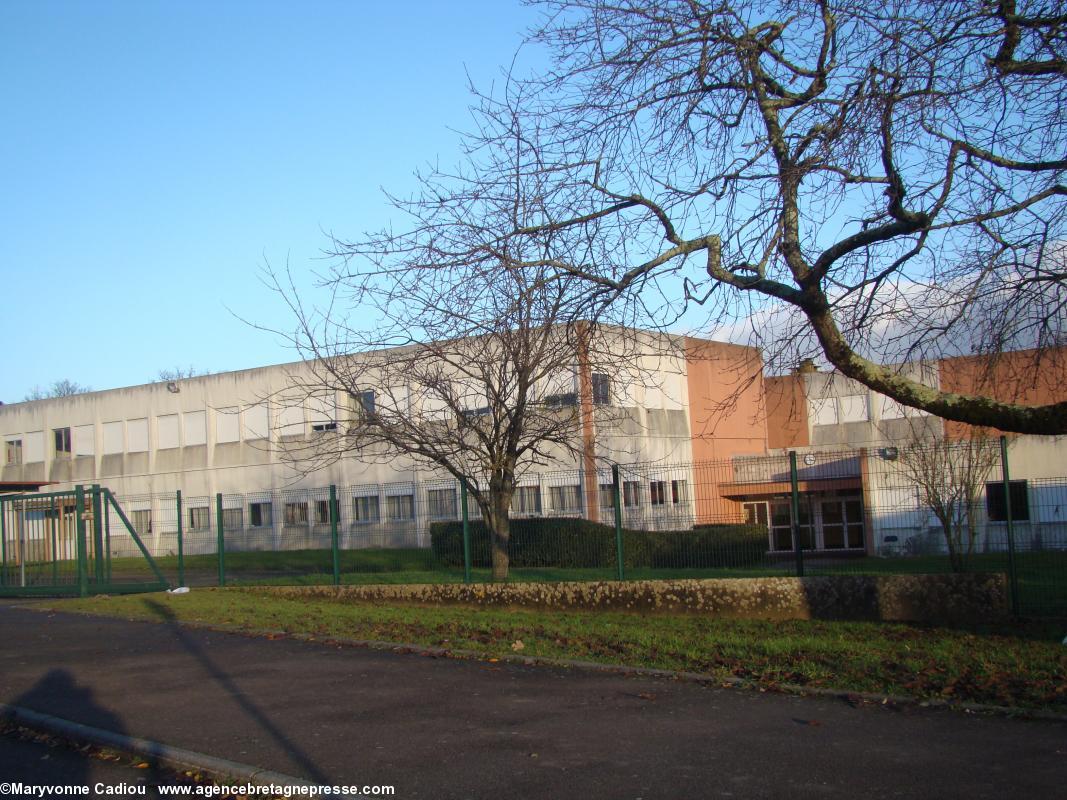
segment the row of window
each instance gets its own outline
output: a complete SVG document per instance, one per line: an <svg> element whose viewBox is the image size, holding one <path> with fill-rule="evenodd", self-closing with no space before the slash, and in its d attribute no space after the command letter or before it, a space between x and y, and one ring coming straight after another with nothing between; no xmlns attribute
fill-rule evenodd
<svg viewBox="0 0 1067 800"><path fill-rule="evenodd" d="M267 438L268 412L266 406L258 405L240 409L236 407L218 409L215 415L216 429L215 441L220 444ZM156 416L156 449L161 450L207 444L207 420L205 410L181 413ZM103 455L145 452L149 449L148 418L102 423ZM96 447L95 425L56 428L52 430L52 457L57 459L95 455ZM5 465L15 465L45 461L43 432L36 431L18 437L10 436L5 439ZM281 435L304 435L304 410L301 405L280 407L277 420L277 429ZM313 410L309 423L312 433L326 433L337 429L334 410L324 406ZM609 376L595 372L592 377L592 397L594 404L603 405L610 403L611 388ZM353 404L358 415L373 415L377 410L377 397L372 389L353 395ZM577 404L577 394L571 393L546 397L545 404L555 407ZM465 412L469 416L487 415L491 409L484 407Z"/></svg>
<svg viewBox="0 0 1067 800"><path fill-rule="evenodd" d="M218 409L215 414L215 443L222 444L266 439L269 419L267 406L257 405L241 409L237 407ZM205 445L207 441L207 411L192 411L155 416L155 448L159 450ZM103 455L147 452L149 448L149 418L101 423L100 437ZM96 425L90 424L57 428L51 430L52 457L57 459L95 455L97 446ZM4 464L11 465L45 461L44 432L36 431L16 436L5 436ZM304 414L302 407L281 407L277 419L278 429L283 434L298 424L303 432ZM312 417L311 426L313 431L336 430L337 424L319 413ZM374 392L365 392L357 398L362 408L374 413Z"/></svg>
<svg viewBox="0 0 1067 800"><path fill-rule="evenodd" d="M415 495L410 493L381 496L376 494L350 497L350 520L356 524L370 524L382 522L409 522L415 520ZM688 501L688 486L685 480L660 481L649 481L647 495L643 491L643 484L637 481L624 481L622 496L623 505L628 508L638 507L647 502L654 506L681 505ZM285 527L330 524L329 501L325 499L288 501L281 503L281 522ZM271 501L249 502L246 506L222 509L222 520L225 531L244 529L246 508L249 528L272 528L275 520L275 504ZM454 487L426 490L428 519L446 520L459 518L458 493ZM582 486L577 484L548 487L550 508L557 513L581 513L583 509ZM542 513L542 495L540 486L518 486L513 498L512 512L517 515L538 515ZM205 531L212 529L212 509L210 505L187 505L184 511L183 527L188 531ZM130 511L130 519L140 534L152 533L152 515L149 509ZM609 509L613 504L613 488L611 484L599 484L600 506ZM471 507L471 514L477 514L476 507Z"/></svg>
<svg viewBox="0 0 1067 800"><path fill-rule="evenodd" d="M883 420L901 419L907 416L925 416L927 412L906 407L894 400L879 394L861 394L809 399L809 412L814 425L824 426L849 423L868 422L874 409L878 408L878 419ZM876 405L880 402L880 408Z"/></svg>

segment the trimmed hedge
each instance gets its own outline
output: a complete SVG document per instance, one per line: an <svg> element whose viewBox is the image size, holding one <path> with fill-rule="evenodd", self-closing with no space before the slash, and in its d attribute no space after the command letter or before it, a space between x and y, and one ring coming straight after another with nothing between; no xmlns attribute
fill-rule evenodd
<svg viewBox="0 0 1067 800"><path fill-rule="evenodd" d="M712 568L745 566L762 562L769 548L767 530L764 526L736 524L699 525L690 530L666 531L623 530L624 564L626 568ZM614 568L616 563L616 543L614 527L578 518L524 518L511 520L509 548L510 566L516 568ZM457 521L432 523L430 527L432 549L436 560L444 566L459 567L463 565L462 523ZM490 565L489 535L484 521L470 521L472 566L485 568Z"/></svg>

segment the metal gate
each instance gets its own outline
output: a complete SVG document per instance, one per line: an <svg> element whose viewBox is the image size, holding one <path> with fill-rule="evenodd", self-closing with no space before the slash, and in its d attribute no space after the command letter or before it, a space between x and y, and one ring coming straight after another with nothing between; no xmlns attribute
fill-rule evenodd
<svg viewBox="0 0 1067 800"><path fill-rule="evenodd" d="M0 495L0 596L113 594L158 591L171 587L110 490L96 485L58 492Z"/></svg>

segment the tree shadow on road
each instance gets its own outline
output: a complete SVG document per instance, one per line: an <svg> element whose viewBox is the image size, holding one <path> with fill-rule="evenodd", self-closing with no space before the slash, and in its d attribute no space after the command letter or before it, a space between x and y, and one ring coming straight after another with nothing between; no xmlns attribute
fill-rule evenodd
<svg viewBox="0 0 1067 800"><path fill-rule="evenodd" d="M184 648L189 652L253 722L283 748L292 760L304 772L306 777L322 785L330 783L313 759L241 691L231 676L212 659L199 644L178 622L176 617L169 608L152 600L146 600L144 604L164 622Z"/></svg>

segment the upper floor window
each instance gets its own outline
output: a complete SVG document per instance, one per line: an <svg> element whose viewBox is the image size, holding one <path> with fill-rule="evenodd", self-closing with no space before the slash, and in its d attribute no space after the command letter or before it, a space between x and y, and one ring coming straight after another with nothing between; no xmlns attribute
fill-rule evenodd
<svg viewBox="0 0 1067 800"><path fill-rule="evenodd" d="M70 456L72 451L71 429L68 427L53 430L54 435L55 453L56 457Z"/></svg>
<svg viewBox="0 0 1067 800"><path fill-rule="evenodd" d="M592 373L592 401L594 405L610 405L611 401L611 387L609 374L601 373Z"/></svg>
<svg viewBox="0 0 1067 800"><path fill-rule="evenodd" d="M549 395L545 396L545 405L551 408L557 408L577 405L577 394L573 392Z"/></svg>
<svg viewBox="0 0 1067 800"><path fill-rule="evenodd" d="M5 463L8 465L19 465L23 463L22 450L22 439L10 439L5 441Z"/></svg>
<svg viewBox="0 0 1067 800"><path fill-rule="evenodd" d="M376 409L376 399L374 390L364 390L353 395L355 402L355 406L358 416L362 417L366 417L374 414Z"/></svg>

